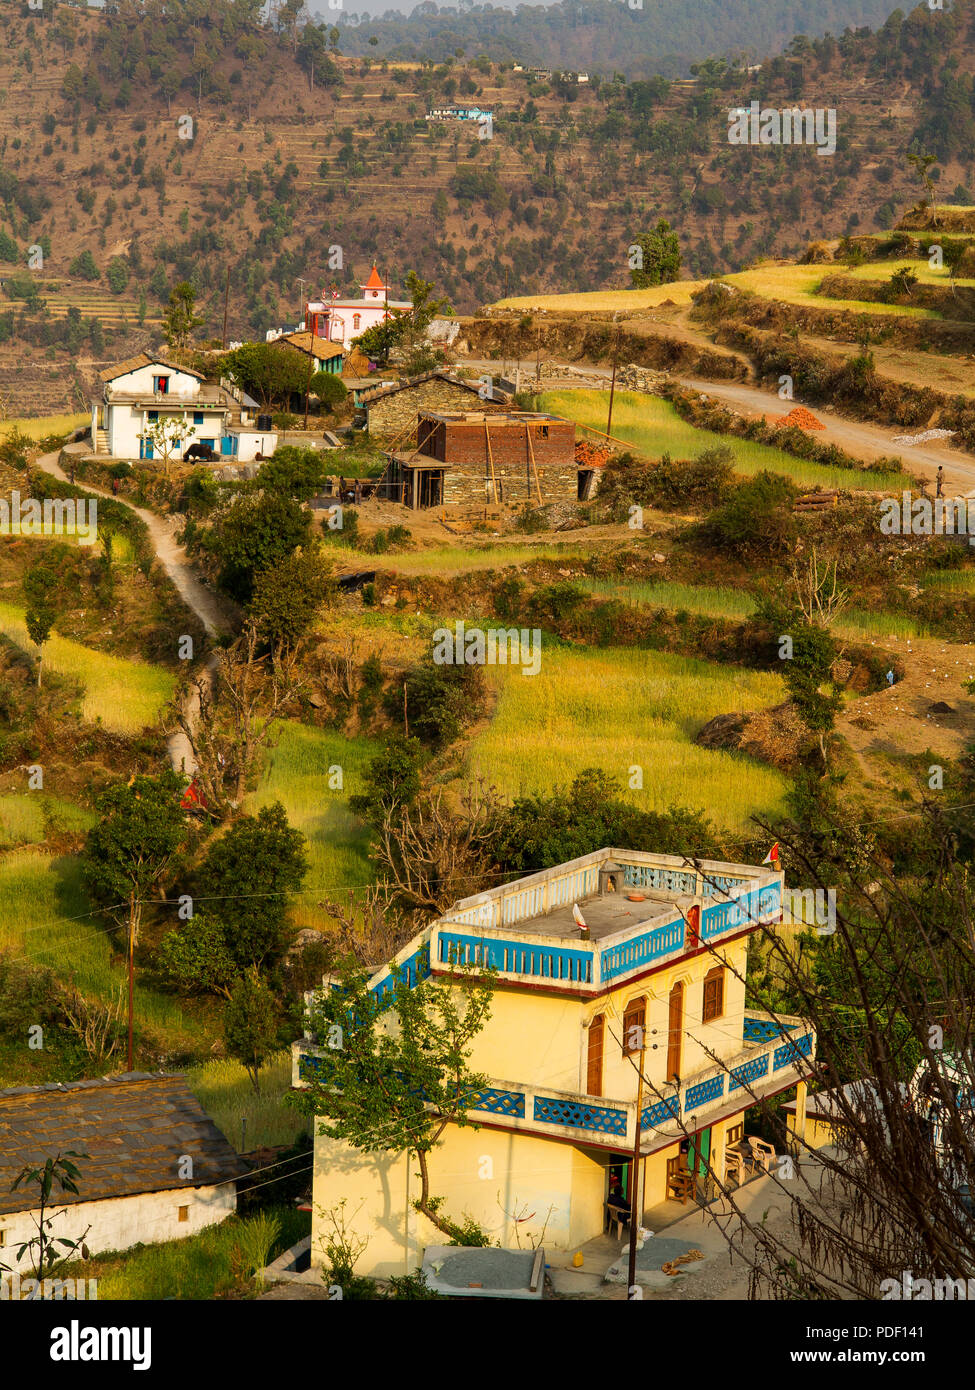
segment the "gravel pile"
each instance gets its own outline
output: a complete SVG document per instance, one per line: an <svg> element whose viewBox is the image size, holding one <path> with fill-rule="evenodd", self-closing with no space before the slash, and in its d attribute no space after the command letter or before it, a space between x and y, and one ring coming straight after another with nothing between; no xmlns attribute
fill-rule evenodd
<svg viewBox="0 0 975 1390"><path fill-rule="evenodd" d="M535 1257L535 1251L511 1251L487 1247L483 1248L459 1247L456 1252L435 1261L441 1268L432 1270L437 1281L442 1285L448 1284L455 1288L467 1288L472 1284L478 1284L487 1289L528 1289Z"/></svg>

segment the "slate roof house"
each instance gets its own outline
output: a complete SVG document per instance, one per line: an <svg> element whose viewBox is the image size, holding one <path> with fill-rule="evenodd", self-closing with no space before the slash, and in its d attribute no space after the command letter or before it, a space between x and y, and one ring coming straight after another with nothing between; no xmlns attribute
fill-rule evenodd
<svg viewBox="0 0 975 1390"><path fill-rule="evenodd" d="M85 1240L92 1253L124 1249L139 1243L158 1243L183 1237L221 1221L236 1210L236 1182L249 1170L192 1094L181 1074L127 1073L87 1081L0 1090L0 1263L17 1270L16 1248L36 1234L31 1186L9 1189L24 1165L40 1165L49 1157L72 1150L88 1156L73 1160L80 1171L78 1194L56 1191L53 1235L76 1239L89 1227ZM28 1251L19 1268L29 1267Z"/></svg>
<svg viewBox="0 0 975 1390"><path fill-rule="evenodd" d="M480 397L481 382L462 380L446 369L434 369L422 374L367 391L361 398L367 430L373 440L402 438L422 411L446 411L493 410L503 408L508 398L495 390L486 400Z"/></svg>
<svg viewBox="0 0 975 1390"><path fill-rule="evenodd" d="M205 444L229 461L251 461L259 455L270 456L277 446L277 435L269 429L259 429L249 410L224 386L208 384L200 373L157 356L141 353L99 373L101 392L92 397L91 435L93 452L122 460L153 459L154 447L145 430L156 421L174 418L186 423L187 433L182 445ZM270 426L270 416L260 418Z"/></svg>

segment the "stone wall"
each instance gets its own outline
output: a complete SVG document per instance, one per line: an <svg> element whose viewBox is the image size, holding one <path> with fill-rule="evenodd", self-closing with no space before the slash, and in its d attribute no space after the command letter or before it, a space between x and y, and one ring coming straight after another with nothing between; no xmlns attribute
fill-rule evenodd
<svg viewBox="0 0 975 1390"><path fill-rule="evenodd" d="M473 389L456 382L433 377L427 380L391 393L365 405L368 431L371 438L389 441L406 434L415 422L418 413L423 410L444 411L495 410L505 408L502 404L483 401L478 397L476 384Z"/></svg>

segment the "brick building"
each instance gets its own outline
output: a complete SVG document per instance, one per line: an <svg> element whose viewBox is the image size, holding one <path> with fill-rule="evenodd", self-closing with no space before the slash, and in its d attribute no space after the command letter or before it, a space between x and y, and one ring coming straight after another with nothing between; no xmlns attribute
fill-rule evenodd
<svg viewBox="0 0 975 1390"><path fill-rule="evenodd" d="M382 493L412 508L457 504L470 506L542 504L577 500L578 488L574 423L550 414L503 411L440 412L425 410L417 418L415 447L387 454L389 463L383 479Z"/></svg>
<svg viewBox="0 0 975 1390"><path fill-rule="evenodd" d="M480 400L478 383L461 380L446 370L434 370L364 394L361 401L366 414L366 426L371 439L404 441L421 411L458 411L503 409L508 399L495 393L493 400Z"/></svg>

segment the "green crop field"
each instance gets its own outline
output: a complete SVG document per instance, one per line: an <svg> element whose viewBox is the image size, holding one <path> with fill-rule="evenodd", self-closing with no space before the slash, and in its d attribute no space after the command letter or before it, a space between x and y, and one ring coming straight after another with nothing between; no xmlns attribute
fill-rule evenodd
<svg viewBox="0 0 975 1390"><path fill-rule="evenodd" d="M90 414L75 413L61 415L13 418L0 421L0 439L15 431L28 435L35 440L39 440L50 435L67 435L90 421Z"/></svg>
<svg viewBox="0 0 975 1390"><path fill-rule="evenodd" d="M739 474L752 475L764 469L789 476L800 486L812 488L819 485L826 489L895 488L903 485L903 475L836 468L797 459L777 448L698 428L682 420L670 402L640 393L616 392L612 424L613 436L631 445L634 451L654 460L667 453L676 458L694 457L709 448L729 447L734 455L734 469ZM574 390L542 393L538 409L561 415L598 430L606 431L608 392Z"/></svg>
<svg viewBox="0 0 975 1390"><path fill-rule="evenodd" d="M546 650L543 643L541 670L535 678L497 667L487 669L488 678L499 687L499 703L492 724L472 743L468 771L483 776L510 796L566 785L586 766L599 766L628 786L631 767L641 767L643 787L625 793L646 809L662 810L673 804L702 809L720 826L738 831L746 827L751 814L779 812L788 780L775 770L740 754L697 747L692 738L716 714L772 706L784 699L784 688L778 675L744 671L704 661L633 649Z"/></svg>
<svg viewBox="0 0 975 1390"><path fill-rule="evenodd" d="M85 830L96 820L95 814L65 799L39 792L29 793L0 795L0 850L26 845L43 843L48 833L53 830Z"/></svg>
<svg viewBox="0 0 975 1390"><path fill-rule="evenodd" d="M827 270L821 265L783 265L767 264L742 272L721 277L727 283L752 292L764 298L809 307L906 317L935 318L941 317L933 311L918 307L883 304L872 300L846 300L821 296L817 292Z"/></svg>
<svg viewBox="0 0 975 1390"><path fill-rule="evenodd" d="M113 945L108 921L93 913L82 883L80 861L74 856L53 857L43 849L26 846L0 852L0 951L10 951L13 957L52 969L62 983L73 983L86 995L112 1003L124 989L126 976L120 944ZM219 1030L209 1001L190 1010L175 997L144 986L136 973L135 1010L139 1031L147 1030L158 1044L205 1055ZM0 1075L0 1085L13 1084ZM120 952L113 964L113 951Z"/></svg>
<svg viewBox="0 0 975 1390"><path fill-rule="evenodd" d="M519 565L535 560L561 561L582 558L589 553L574 545L530 544L469 545L440 546L413 552L373 554L359 550L336 548L334 554L336 563L357 569L384 569L407 575L427 575L450 574L499 568L509 565Z"/></svg>
<svg viewBox="0 0 975 1390"><path fill-rule="evenodd" d="M369 829L348 807L348 796L362 790L362 772L380 747L373 740L317 730L289 721L279 725L279 738L271 757L268 772L248 804L251 811L278 799L284 805L290 823L305 835L310 866L302 896L296 900L291 915L297 926L324 929L327 919L317 905L323 898L344 901L349 889L365 886L375 878L368 860ZM342 788L331 789L328 782L338 780L335 768L341 771Z"/></svg>
<svg viewBox="0 0 975 1390"><path fill-rule="evenodd" d="M592 594L634 604L669 609L707 616L739 621L747 619L755 610L755 599L742 589L720 586L699 586L666 582L626 583L622 581L603 581L583 580L581 585ZM906 615L852 608L842 611L834 625L835 631L841 635L858 638L899 637L921 637L930 635L929 629Z"/></svg>
<svg viewBox="0 0 975 1390"><path fill-rule="evenodd" d="M260 1093L256 1092L243 1066L233 1059L214 1059L189 1069L186 1075L187 1083L209 1115L238 1152L292 1143L301 1133L310 1131L310 1119L283 1102L291 1086L292 1069L290 1052L284 1051L271 1058L259 1073Z"/></svg>
<svg viewBox="0 0 975 1390"><path fill-rule="evenodd" d="M101 722L107 729L124 734L134 734L155 725L173 694L175 683L174 676L161 668L120 658L89 648L53 633L43 649L43 667L77 681L83 690L82 717L90 723ZM35 659L38 651L27 635L23 609L0 602L0 631Z"/></svg>

